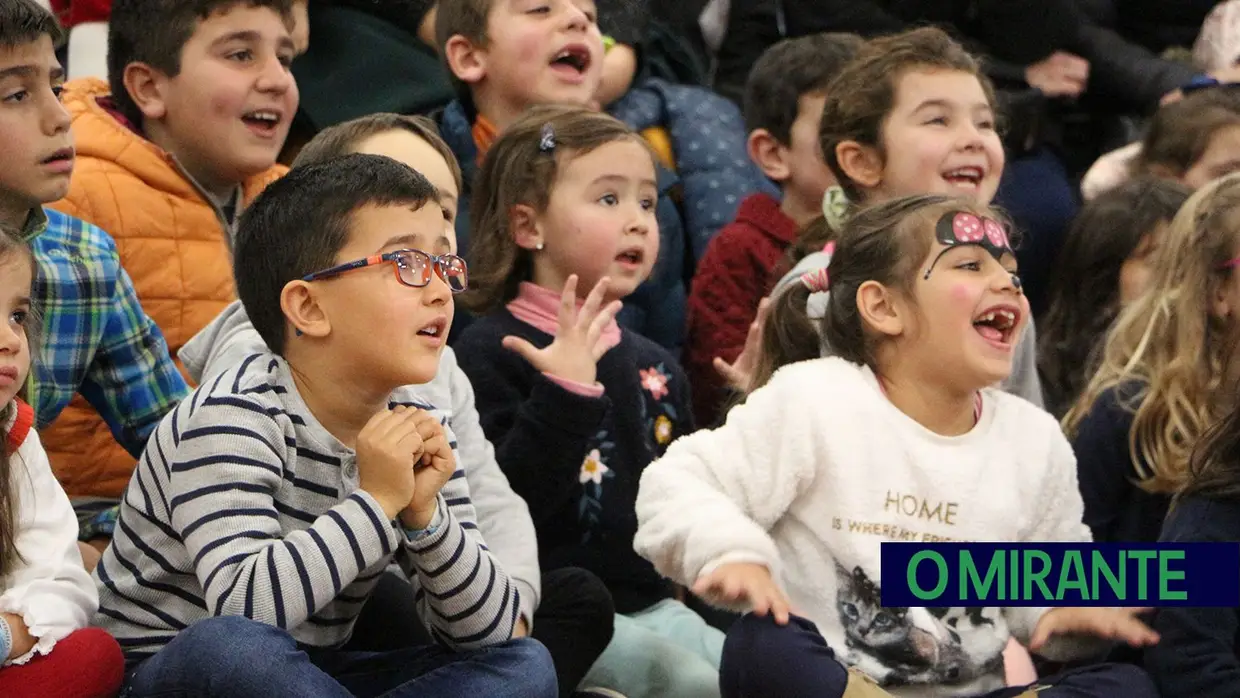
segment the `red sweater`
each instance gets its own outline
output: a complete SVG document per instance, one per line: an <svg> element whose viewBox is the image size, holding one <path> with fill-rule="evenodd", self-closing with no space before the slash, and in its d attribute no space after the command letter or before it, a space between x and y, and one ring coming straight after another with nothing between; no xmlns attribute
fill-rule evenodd
<svg viewBox="0 0 1240 698"><path fill-rule="evenodd" d="M65 29L69 29L78 24L86 22L109 21L112 0L51 0L51 5Z"/></svg>
<svg viewBox="0 0 1240 698"><path fill-rule="evenodd" d="M743 348L749 325L756 315L758 305L769 289L772 272L798 234L797 223L781 211L779 202L767 194L752 194L741 203L735 220L726 226L713 238L698 265L690 289L687 314L688 324L683 364L690 378L696 423L708 428L717 424L728 396L728 390L712 363L716 356L732 363Z"/></svg>

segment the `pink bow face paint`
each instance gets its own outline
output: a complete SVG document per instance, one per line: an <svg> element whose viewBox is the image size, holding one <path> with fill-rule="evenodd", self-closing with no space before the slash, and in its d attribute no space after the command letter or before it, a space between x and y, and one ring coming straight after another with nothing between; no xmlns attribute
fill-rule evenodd
<svg viewBox="0 0 1240 698"><path fill-rule="evenodd" d="M949 212L940 218L935 229L937 241L945 247L935 259L925 273L927 279L939 259L949 251L965 245L974 245L982 248L997 261L1001 261L1004 255L1014 255L1007 229L999 222L991 218L964 211ZM1013 283L1020 289L1019 278L1013 274Z"/></svg>

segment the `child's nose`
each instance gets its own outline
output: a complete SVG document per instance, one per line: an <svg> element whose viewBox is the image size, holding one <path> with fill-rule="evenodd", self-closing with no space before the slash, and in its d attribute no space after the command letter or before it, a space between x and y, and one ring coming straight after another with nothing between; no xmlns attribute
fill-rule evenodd
<svg viewBox="0 0 1240 698"><path fill-rule="evenodd" d="M256 87L261 91L284 93L293 85L293 77L288 67L276 56L272 56L265 62Z"/></svg>
<svg viewBox="0 0 1240 698"><path fill-rule="evenodd" d="M590 23L590 19L586 12L572 2L566 2L566 14L568 27L575 29L584 29L588 27Z"/></svg>
<svg viewBox="0 0 1240 698"><path fill-rule="evenodd" d="M21 350L22 331L17 327L10 323L6 323L3 328L0 328L0 351L7 353L16 353Z"/></svg>

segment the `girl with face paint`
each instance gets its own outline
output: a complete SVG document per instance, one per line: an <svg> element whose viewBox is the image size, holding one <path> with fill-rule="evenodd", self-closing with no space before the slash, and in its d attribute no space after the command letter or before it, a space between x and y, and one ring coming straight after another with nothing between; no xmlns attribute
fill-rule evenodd
<svg viewBox="0 0 1240 698"><path fill-rule="evenodd" d="M991 387L1009 374L1016 340L1028 316L1006 224L991 208L954 197L921 194L864 208L844 223L827 273L814 273L800 283L830 287L819 328L835 355L781 368L731 411L724 426L678 439L644 474L638 496L636 549L664 574L711 601L751 611L729 631L720 673L724 696L803 696L887 698L916 695L991 698L1051 690L1046 695L1154 697L1149 677L1134 667L1100 666L1041 679L1033 686L1005 689L1003 653L1012 638L1058 661L1084 657L1102 646L1081 638L1094 635L1142 646L1158 640L1133 609L938 608L885 606L881 599L881 543L887 541L1088 542L1072 451L1053 417L1022 399Z"/></svg>

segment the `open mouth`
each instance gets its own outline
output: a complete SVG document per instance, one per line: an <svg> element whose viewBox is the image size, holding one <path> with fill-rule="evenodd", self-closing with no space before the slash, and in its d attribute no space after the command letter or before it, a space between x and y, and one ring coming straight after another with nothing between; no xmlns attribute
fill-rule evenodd
<svg viewBox="0 0 1240 698"><path fill-rule="evenodd" d="M954 186L960 188L977 189L980 185L985 174L984 170L979 167L963 167L950 170L942 174L944 179Z"/></svg>
<svg viewBox="0 0 1240 698"><path fill-rule="evenodd" d="M615 260L623 265L633 267L639 267L644 260L644 252L638 248L634 248L622 252L615 257Z"/></svg>
<svg viewBox="0 0 1240 698"><path fill-rule="evenodd" d="M434 338L440 338L446 333L447 327L447 322L446 318L440 317L425 326L417 332L417 335Z"/></svg>
<svg viewBox="0 0 1240 698"><path fill-rule="evenodd" d="M985 339L992 343L1006 347L1010 347L1014 340L1015 331L1019 323L1021 316L1020 311L1014 307L1004 306L990 309L973 320L973 328Z"/></svg>
<svg viewBox="0 0 1240 698"><path fill-rule="evenodd" d="M266 109L250 111L242 115L242 121L253 130L265 135L273 135L281 122L282 118L282 113L275 110Z"/></svg>
<svg viewBox="0 0 1240 698"><path fill-rule="evenodd" d="M591 64L591 57L588 48L583 45L577 44L564 47L560 52L555 55L551 62L551 66L563 66L573 70L576 74L584 74Z"/></svg>

